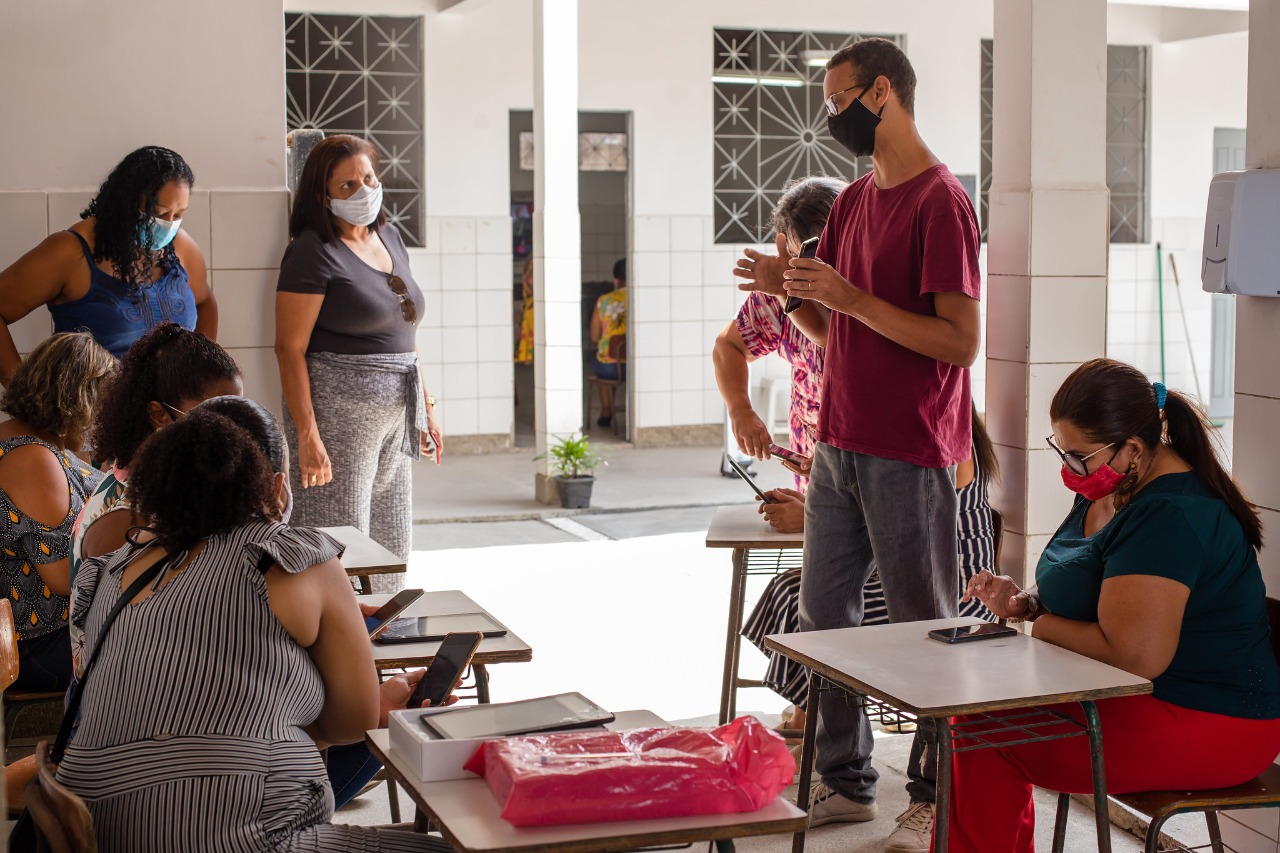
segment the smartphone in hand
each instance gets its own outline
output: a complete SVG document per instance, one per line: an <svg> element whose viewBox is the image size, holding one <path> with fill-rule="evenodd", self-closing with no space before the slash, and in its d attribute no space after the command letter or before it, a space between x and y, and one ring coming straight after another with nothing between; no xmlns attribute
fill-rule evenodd
<svg viewBox="0 0 1280 853"><path fill-rule="evenodd" d="M775 443L770 443L768 449L770 454L802 467L809 459L801 454L788 448L781 446Z"/></svg>
<svg viewBox="0 0 1280 853"><path fill-rule="evenodd" d="M408 708L419 708L428 700L431 706L440 706L458 685L483 637L481 632L457 632L446 635L431 663L406 704Z"/></svg>
<svg viewBox="0 0 1280 853"><path fill-rule="evenodd" d="M801 245L798 257L803 258L815 258L820 238L820 236L816 236L804 241ZM789 314L798 309L804 301L800 297L788 295L783 308L783 314Z"/></svg>

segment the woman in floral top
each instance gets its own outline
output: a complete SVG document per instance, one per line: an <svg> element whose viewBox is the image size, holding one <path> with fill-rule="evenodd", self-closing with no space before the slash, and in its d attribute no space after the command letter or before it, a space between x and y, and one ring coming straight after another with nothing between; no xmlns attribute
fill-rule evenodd
<svg viewBox="0 0 1280 853"><path fill-rule="evenodd" d="M74 520L101 475L72 454L82 447L101 384L116 368L115 359L86 333L62 333L44 340L23 360L7 385L0 407L11 418L0 424L0 565L18 636L19 668L15 687L21 690L58 691L67 688L72 673L68 630L70 585L69 570L70 537Z"/></svg>
<svg viewBox="0 0 1280 853"><path fill-rule="evenodd" d="M748 295L737 316L718 336L713 353L717 382L728 411L734 436L745 454L768 459L772 435L750 405L747 363L775 352L791 365L792 381L789 420L791 449L808 457L813 453L823 374L824 350L805 336L782 311L782 303L774 297L755 290ZM764 648L763 641L768 634L798 631L799 568L773 577L741 632L770 659L763 683L796 705L794 713L784 724L789 728L802 728L809 681L804 668ZM821 235L835 198L847 184L832 178L811 177L789 184L771 216L780 257L796 257L804 240ZM784 462L795 473L796 489L776 489L767 493L774 503L760 505L760 511L776 530L792 533L804 530L804 490L807 480L798 469ZM877 574L867 584L863 625L887 621L887 611Z"/></svg>
<svg viewBox="0 0 1280 853"><path fill-rule="evenodd" d="M613 381L626 379L625 351L618 344L625 341L627 318L626 259L619 259L612 270L614 290L600 296L591 317L590 332L591 339L597 346L595 374L600 379ZM613 386L599 383L602 413L596 422L600 426L611 426L613 413Z"/></svg>

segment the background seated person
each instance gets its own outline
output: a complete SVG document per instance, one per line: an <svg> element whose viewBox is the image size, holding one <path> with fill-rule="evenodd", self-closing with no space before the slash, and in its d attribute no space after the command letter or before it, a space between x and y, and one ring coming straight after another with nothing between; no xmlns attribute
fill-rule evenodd
<svg viewBox="0 0 1280 853"><path fill-rule="evenodd" d="M71 679L71 650L68 629L70 539L74 521L86 498L102 475L74 455L82 446L101 384L115 370L116 360L86 333L57 334L40 343L20 364L7 384L0 407L11 418L0 424L0 565L4 580L4 593L11 603L18 637L19 671L14 687L19 690L54 691L65 690Z"/></svg>
<svg viewBox="0 0 1280 853"><path fill-rule="evenodd" d="M1066 379L1052 400L1050 444L1063 460L1062 480L1077 496L1071 512L1046 547L1036 567L1037 588L1021 591L1010 578L981 573L967 588L1000 617L1031 619L1033 636L1154 681L1154 695L1100 700L1108 790L1117 793L1151 790L1193 790L1240 784L1262 771L1280 753L1280 671L1270 646L1264 585L1256 555L1263 541L1259 515L1217 460L1204 416L1186 397L1150 383L1138 369L1106 358L1084 363ZM1072 793L1092 791L1088 742L1083 738L961 752L955 755L949 850L1027 853L1033 849L1034 815L1032 785ZM1082 710L1073 703L1055 709L1081 720Z"/></svg>
<svg viewBox="0 0 1280 853"><path fill-rule="evenodd" d="M102 848L137 851L283 849L447 850L442 841L408 833L330 824L334 799L316 743L354 743L379 721L379 696L371 646L334 540L317 530L291 528L279 521L288 502L287 487L249 432L216 412L195 412L147 438L131 465L129 486L135 509L151 525L110 556L87 559L81 567L78 613L91 654L96 649L106 615L138 577L155 575L117 619L85 679L80 727L58 769L58 779L86 801Z"/></svg>
<svg viewBox="0 0 1280 853"><path fill-rule="evenodd" d="M610 347L611 339L626 335L627 321L627 283L626 258L616 261L612 271L613 290L600 296L592 313L589 331L591 340L597 347L594 371L597 378L610 381L626 380L626 365L624 357L619 357ZM597 426L611 427L614 407L613 387L598 382L601 404L601 414L597 420Z"/></svg>

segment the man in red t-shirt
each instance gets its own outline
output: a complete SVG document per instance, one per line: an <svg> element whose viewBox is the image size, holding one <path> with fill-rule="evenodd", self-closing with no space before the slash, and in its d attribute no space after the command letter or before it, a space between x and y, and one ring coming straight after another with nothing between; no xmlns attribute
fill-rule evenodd
<svg viewBox="0 0 1280 853"><path fill-rule="evenodd" d="M973 208L963 187L923 143L913 117L915 74L905 54L891 41L871 38L843 48L828 62L823 91L830 134L856 156L872 156L874 169L844 190L835 202L815 259L777 258L748 250L736 273L753 281L741 287L800 297L803 302L790 319L826 350L826 366L805 519L806 543L800 598L802 629L819 630L860 625L863 614L863 587L878 567L891 622L955 617L958 605L956 464L971 457L970 370L979 346L979 237ZM871 766L872 735L866 717L840 694L825 693L818 705L817 768L822 778L811 804L811 825L874 819L876 771ZM936 790L936 728L922 720L913 749L908 790L912 801L885 849L895 853L928 849Z"/></svg>

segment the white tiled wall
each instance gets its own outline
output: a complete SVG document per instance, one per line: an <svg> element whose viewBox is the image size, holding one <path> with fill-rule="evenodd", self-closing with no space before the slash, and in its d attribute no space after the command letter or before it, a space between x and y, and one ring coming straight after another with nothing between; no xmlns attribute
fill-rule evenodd
<svg viewBox="0 0 1280 853"><path fill-rule="evenodd" d="M1209 392L1212 296L1200 288L1200 271L1203 219L1166 218L1153 221L1152 232L1159 242L1163 264L1163 290L1158 280L1157 244L1112 244L1109 252L1107 356L1136 365L1154 379L1161 377L1160 332L1160 300L1163 293L1165 385L1198 396L1207 405Z"/></svg>
<svg viewBox="0 0 1280 853"><path fill-rule="evenodd" d="M414 277L424 292L427 307L417 337L428 389L438 400L438 410L446 436L510 434L513 427L513 355L511 223L508 217L427 218L426 248L409 250Z"/></svg>

